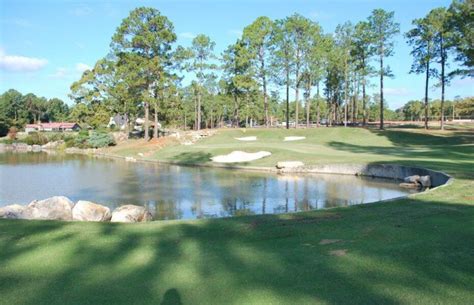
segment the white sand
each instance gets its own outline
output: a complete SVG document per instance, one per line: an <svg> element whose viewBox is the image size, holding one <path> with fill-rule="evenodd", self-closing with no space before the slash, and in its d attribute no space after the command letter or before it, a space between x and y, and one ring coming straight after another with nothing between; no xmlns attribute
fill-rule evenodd
<svg viewBox="0 0 474 305"><path fill-rule="evenodd" d="M255 160L266 157L271 155L271 153L266 151L260 151L255 153L251 153L240 151L234 151L226 155L219 155L211 158L212 162L223 163L228 163L247 162Z"/></svg>
<svg viewBox="0 0 474 305"><path fill-rule="evenodd" d="M256 141L257 139L257 137L255 136L251 136L247 137L235 138L236 140L243 141Z"/></svg>
<svg viewBox="0 0 474 305"><path fill-rule="evenodd" d="M296 141L306 139L306 137L302 136L287 136L289 137L285 137L284 140L285 141Z"/></svg>

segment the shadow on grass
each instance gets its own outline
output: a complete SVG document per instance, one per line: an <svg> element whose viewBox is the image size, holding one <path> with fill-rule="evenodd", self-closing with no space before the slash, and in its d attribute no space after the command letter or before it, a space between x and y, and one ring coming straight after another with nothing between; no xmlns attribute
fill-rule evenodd
<svg viewBox="0 0 474 305"><path fill-rule="evenodd" d="M0 304L8 304L201 304L383 304L429 303L459 304L473 297L474 271L472 264L472 245L474 241L474 206L408 199L386 203L293 214L260 216L198 221L153 223L132 225L89 223L34 222L8 220L0 220ZM320 244L324 239L337 241L329 244Z"/></svg>
<svg viewBox="0 0 474 305"><path fill-rule="evenodd" d="M386 156L400 157L400 160L392 161L389 163L397 163L420 167L442 170L455 174L460 178L474 178L474 146L468 144L473 144L474 135L462 132L448 135L421 134L405 131L395 130L387 130L383 131L371 129L369 130L379 136L385 137L395 145L390 147L384 146L369 146L352 144L338 141L333 141L329 142L329 146L335 149L355 153L376 154ZM377 162L380 163L388 163L386 162Z"/></svg>
<svg viewBox="0 0 474 305"><path fill-rule="evenodd" d="M209 162L211 157L212 157L212 154L208 153L200 152L186 152L178 155L174 157L172 161L181 164L186 165L190 165L203 164Z"/></svg>

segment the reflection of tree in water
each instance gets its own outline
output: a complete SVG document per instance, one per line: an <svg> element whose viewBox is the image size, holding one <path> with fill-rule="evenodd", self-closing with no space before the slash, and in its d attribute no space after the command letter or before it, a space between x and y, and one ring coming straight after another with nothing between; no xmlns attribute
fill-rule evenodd
<svg viewBox="0 0 474 305"><path fill-rule="evenodd" d="M84 157L62 157L56 156L21 154L14 157L1 157L0 161L12 166L2 168L2 175L9 178L4 188L15 187L15 181L22 181L21 186L24 190L18 192L18 201L32 200L22 193L34 193L37 197L57 190L74 200L90 200L114 208L122 204L136 204L146 206L155 214L157 219L170 219L197 218L249 214L284 213L292 211L306 211L315 208L334 207L379 200L403 195L409 193L399 189L398 184L378 179L357 178L352 176L332 175L275 175L267 173L244 172L234 170L195 168L123 162L115 160L95 159ZM52 178L46 182L34 177L47 171ZM25 173L29 174L28 181L21 180ZM8 194L4 195L6 201L12 201ZM21 168L14 166L18 162L23 163Z"/></svg>
<svg viewBox="0 0 474 305"><path fill-rule="evenodd" d="M262 214L265 214L266 207L267 193L267 186L268 182L266 176L263 181L263 185L262 200Z"/></svg>
<svg viewBox="0 0 474 305"><path fill-rule="evenodd" d="M181 200L174 200L170 199L172 200L159 200L154 202L155 215L155 219L160 220L164 220L181 219L183 215L183 213L181 207Z"/></svg>

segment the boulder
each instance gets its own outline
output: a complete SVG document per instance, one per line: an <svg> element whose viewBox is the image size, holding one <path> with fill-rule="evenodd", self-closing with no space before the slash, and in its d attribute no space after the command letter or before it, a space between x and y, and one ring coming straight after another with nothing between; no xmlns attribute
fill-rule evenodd
<svg viewBox="0 0 474 305"><path fill-rule="evenodd" d="M431 187L431 180L429 175L425 175L427 176L422 176L419 178L419 182L423 187L427 188Z"/></svg>
<svg viewBox="0 0 474 305"><path fill-rule="evenodd" d="M30 203L24 211L22 218L27 219L37 219L60 220L72 220L72 210L74 203L69 199L63 196L57 196L38 201L36 200Z"/></svg>
<svg viewBox="0 0 474 305"><path fill-rule="evenodd" d="M17 151L26 151L31 150L31 146L26 144L27 143L15 143L13 144L12 145L12 150Z"/></svg>
<svg viewBox="0 0 474 305"><path fill-rule="evenodd" d="M300 161L280 161L282 162L277 162L276 168L279 169L292 169L305 166L304 165L304 163Z"/></svg>
<svg viewBox="0 0 474 305"><path fill-rule="evenodd" d="M72 210L72 219L79 221L95 221L99 222L108 221L111 219L111 212L109 208L89 201L82 201L82 200L77 202L77 203Z"/></svg>
<svg viewBox="0 0 474 305"><path fill-rule="evenodd" d="M42 150L42 146L40 145L32 145L32 151L35 152L41 152Z"/></svg>
<svg viewBox="0 0 474 305"><path fill-rule="evenodd" d="M151 221L152 217L151 213L141 206L131 205L124 205L114 210L112 214L111 222L125 222L129 223L144 222Z"/></svg>
<svg viewBox="0 0 474 305"><path fill-rule="evenodd" d="M419 175L413 175L411 176L405 177L404 180L405 183L419 183L420 177Z"/></svg>
<svg viewBox="0 0 474 305"><path fill-rule="evenodd" d="M420 185L416 183L400 183L399 186L405 188L416 189L420 187Z"/></svg>
<svg viewBox="0 0 474 305"><path fill-rule="evenodd" d="M14 205L9 205L4 207L0 207L0 218L13 219L21 219L25 208L24 206L17 204L12 204Z"/></svg>

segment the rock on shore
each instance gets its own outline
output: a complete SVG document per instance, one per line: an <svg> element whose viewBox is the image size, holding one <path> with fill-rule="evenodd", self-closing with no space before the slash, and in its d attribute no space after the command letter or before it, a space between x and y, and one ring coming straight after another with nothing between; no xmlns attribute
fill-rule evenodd
<svg viewBox="0 0 474 305"><path fill-rule="evenodd" d="M89 201L82 201L82 200L77 202L77 203L72 210L72 216L73 220L82 221L91 221L100 222L109 221L111 218L111 212L109 208Z"/></svg>
<svg viewBox="0 0 474 305"><path fill-rule="evenodd" d="M151 213L145 209L145 207L133 205L125 205L116 209L112 214L111 222L125 222L130 223L151 221L152 217Z"/></svg>
<svg viewBox="0 0 474 305"><path fill-rule="evenodd" d="M74 204L71 200L66 197L62 196L56 196L50 198L38 201L36 200L30 203L25 209L22 214L22 219L37 219L60 220L72 220L72 209Z"/></svg>

